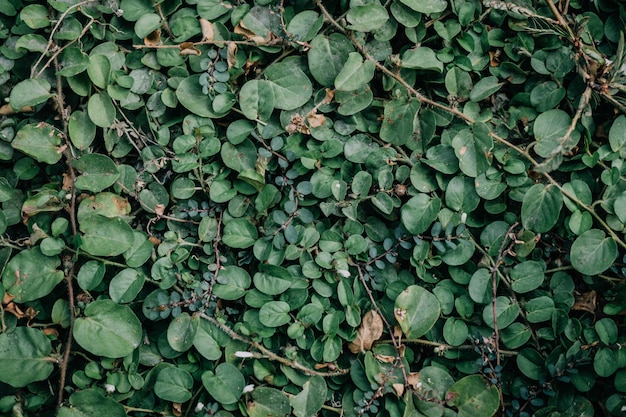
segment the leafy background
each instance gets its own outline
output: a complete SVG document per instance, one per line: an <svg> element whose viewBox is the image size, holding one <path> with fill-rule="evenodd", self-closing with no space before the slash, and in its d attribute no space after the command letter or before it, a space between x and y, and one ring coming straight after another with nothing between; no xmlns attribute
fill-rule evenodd
<svg viewBox="0 0 626 417"><path fill-rule="evenodd" d="M436 417L621 415L626 407L624 225L626 221L625 4L616 0L525 1L425 0L282 1L170 0L50 0L45 3L0 0L0 161L0 295L0 413L15 416L124 416L351 416Z"/></svg>

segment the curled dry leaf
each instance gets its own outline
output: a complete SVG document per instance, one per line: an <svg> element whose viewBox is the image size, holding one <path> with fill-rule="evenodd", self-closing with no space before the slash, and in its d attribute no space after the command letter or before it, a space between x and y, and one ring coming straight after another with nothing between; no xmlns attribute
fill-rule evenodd
<svg viewBox="0 0 626 417"><path fill-rule="evenodd" d="M379 313L374 310L370 310L363 317L356 339L349 343L348 347L352 353L357 353L364 352L368 350L371 350L373 343L381 337L383 333L383 322Z"/></svg>
<svg viewBox="0 0 626 417"><path fill-rule="evenodd" d="M196 48L192 42L184 42L179 45L180 51L180 55L192 55L199 56L201 55L201 51Z"/></svg>
<svg viewBox="0 0 626 417"><path fill-rule="evenodd" d="M161 35L161 31L162 30L158 29L152 32L147 36L144 39L144 45L151 47L158 46L162 45Z"/></svg>
<svg viewBox="0 0 626 417"><path fill-rule="evenodd" d="M316 112L312 112L307 115L307 121L310 127L312 128L316 128L320 127L324 125L326 120L325 116L321 114L317 114Z"/></svg>
<svg viewBox="0 0 626 417"><path fill-rule="evenodd" d="M585 311L590 313L595 314L596 308L596 304L597 294L595 290L575 296L575 303L572 307L572 310Z"/></svg>
<svg viewBox="0 0 626 417"><path fill-rule="evenodd" d="M202 35L202 41L204 42L209 41L209 42L213 40L214 38L215 32L214 28L213 23L203 18L200 18L199 21L201 27Z"/></svg>
<svg viewBox="0 0 626 417"><path fill-rule="evenodd" d="M236 56L238 49L238 48L237 44L233 43L229 43L227 47L227 63L229 68L232 68L236 63Z"/></svg>
<svg viewBox="0 0 626 417"><path fill-rule="evenodd" d="M403 384L397 383L395 383L391 385L398 396L402 396L404 392L405 387Z"/></svg>

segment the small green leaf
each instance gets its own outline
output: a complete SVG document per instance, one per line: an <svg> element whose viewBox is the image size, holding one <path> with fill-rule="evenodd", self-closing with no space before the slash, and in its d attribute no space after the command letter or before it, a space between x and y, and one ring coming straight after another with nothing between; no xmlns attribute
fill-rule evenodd
<svg viewBox="0 0 626 417"><path fill-rule="evenodd" d="M219 271L216 281L216 283L213 287L213 292L218 298L226 300L237 300L245 295L251 283L251 277L245 269L232 265L228 265Z"/></svg>
<svg viewBox="0 0 626 417"><path fill-rule="evenodd" d="M327 387L324 378L320 376L313 376L302 386L302 390L296 396L290 397L289 402L293 408L293 412L296 417L316 417L324 404L327 393Z"/></svg>
<svg viewBox="0 0 626 417"><path fill-rule="evenodd" d="M39 299L49 294L63 279L63 272L57 269L61 263L58 257L51 257L43 255L40 249L36 247L28 250L23 250L13 257L6 265L2 274L2 283L7 293L15 297L16 303L22 303Z"/></svg>
<svg viewBox="0 0 626 417"><path fill-rule="evenodd" d="M84 111L77 110L72 113L69 119L68 126L69 136L74 146L80 150L85 150L90 146L95 138L96 132L96 126L89 117L87 113Z"/></svg>
<svg viewBox="0 0 626 417"><path fill-rule="evenodd" d="M279 327L291 321L291 318L289 314L290 308L289 304L283 301L271 301L261 306L259 313L259 319L262 324L268 327Z"/></svg>
<svg viewBox="0 0 626 417"><path fill-rule="evenodd" d="M356 52L353 52L349 54L348 58L343 67L335 79L335 88L340 91L353 91L361 88L373 79L375 67L374 63L368 60L364 62L360 53Z"/></svg>
<svg viewBox="0 0 626 417"><path fill-rule="evenodd" d="M308 59L309 69L313 77L317 82L326 87L332 87L337 76L344 66L350 53L355 51L352 43L344 35L337 33L333 33L329 36L321 35L317 35L311 42L311 47L308 53Z"/></svg>
<svg viewBox="0 0 626 417"><path fill-rule="evenodd" d="M348 29L358 31L367 32L375 30L380 28L388 21L389 17L387 10L379 4L373 3L367 3L369 4L351 6L346 15L346 19L349 24Z"/></svg>
<svg viewBox="0 0 626 417"><path fill-rule="evenodd" d="M443 73L443 63L437 57L435 51L428 47L421 46L405 51L402 55L400 65L405 68L437 71L439 73Z"/></svg>
<svg viewBox="0 0 626 417"><path fill-rule="evenodd" d="M224 244L232 248L236 248L240 249L252 246L258 238L258 230L249 220L237 218L230 221L225 224L223 232L222 240Z"/></svg>
<svg viewBox="0 0 626 417"><path fill-rule="evenodd" d="M54 95L50 93L51 86L45 79L33 78L29 78L17 83L11 90L9 97L9 102L14 111L19 111L25 107L34 106L45 102Z"/></svg>
<svg viewBox="0 0 626 417"><path fill-rule="evenodd" d="M59 131L52 126L42 122L37 124L28 124L22 127L17 133L11 145L15 149L28 155L40 162L48 164L53 164L61 160L62 154L60 147L62 141Z"/></svg>
<svg viewBox="0 0 626 417"><path fill-rule="evenodd" d="M230 363L226 362L220 364L216 367L214 372L207 371L202 374L202 382L205 388L214 400L222 404L233 404L237 402L242 395L245 384L245 380L239 369Z"/></svg>
<svg viewBox="0 0 626 417"><path fill-rule="evenodd" d="M134 30L136 35L141 39L145 38L151 33L157 29L161 27L161 19L159 15L155 13L146 13L141 16L136 22L134 26Z"/></svg>
<svg viewBox="0 0 626 417"><path fill-rule="evenodd" d="M563 198L561 192L556 186L552 185L535 184L526 191L522 204L521 213L521 217L524 228L540 233L546 232L552 229L557 223L563 203Z"/></svg>
<svg viewBox="0 0 626 417"><path fill-rule="evenodd" d="M445 395L448 405L457 408L457 417L492 417L497 411L500 404L500 398L498 388L494 385L489 385L481 375L468 375L453 384L448 390Z"/></svg>
<svg viewBox="0 0 626 417"><path fill-rule="evenodd" d="M426 231L437 217L441 206L441 200L437 197L432 198L425 194L420 194L414 197L413 197L402 206L401 215L402 223L410 233L417 235Z"/></svg>
<svg viewBox="0 0 626 417"><path fill-rule="evenodd" d="M88 114L90 118L96 126L107 128L111 126L114 123L116 115L116 109L109 95L105 93L95 93L89 99L87 108Z"/></svg>
<svg viewBox="0 0 626 417"><path fill-rule="evenodd" d="M483 100L487 98L499 90L503 85L503 83L499 83L497 77L493 76L486 76L488 77L481 78L474 86L470 93L469 97L472 102L478 102Z"/></svg>
<svg viewBox="0 0 626 417"><path fill-rule="evenodd" d="M20 19L31 29L39 29L47 27L51 24L48 15L48 9L44 5L38 4L31 4L22 8L20 14Z"/></svg>
<svg viewBox="0 0 626 417"><path fill-rule="evenodd" d="M544 272L541 264L535 261L525 261L514 266L510 273L510 277L512 281L511 288L517 293L526 293L538 288L544 282Z"/></svg>
<svg viewBox="0 0 626 417"><path fill-rule="evenodd" d="M504 329L514 322L520 312L519 305L509 297L502 296L498 296L495 301L496 303L495 307L496 318L495 322L499 329ZM494 328L494 313L492 304L490 303L483 308L483 320L489 327Z"/></svg>
<svg viewBox="0 0 626 417"><path fill-rule="evenodd" d="M609 131L609 141L611 148L614 152L619 152L621 157L626 156L626 116L620 114L614 121Z"/></svg>
<svg viewBox="0 0 626 417"><path fill-rule="evenodd" d="M239 101L241 110L248 119L254 120L258 119L263 120L269 119L274 109L274 91L270 83L264 80L251 80L244 84L239 93Z"/></svg>
<svg viewBox="0 0 626 417"><path fill-rule="evenodd" d="M173 366L168 366L160 371L157 376L154 387L154 393L160 398L164 400L179 403L183 403L187 401L192 397L193 379L189 372Z"/></svg>
<svg viewBox="0 0 626 417"><path fill-rule="evenodd" d="M48 378L54 370L54 366L52 360L49 356L51 352L51 343L41 330L20 326L9 332L0 333L0 368L3 370L0 373L0 381L15 387L23 387L35 381L42 381Z"/></svg>
<svg viewBox="0 0 626 417"><path fill-rule="evenodd" d="M138 347L142 339L142 325L131 309L127 306L118 305L114 301L103 299L88 304L84 311L84 317L76 318L74 329L74 338L78 344L92 354L109 358L120 358L129 354Z"/></svg>
<svg viewBox="0 0 626 417"><path fill-rule="evenodd" d="M144 274L137 270L130 268L126 268L115 275L111 280L109 286L109 294L112 300L120 304L128 303L134 300L143 287L145 279Z"/></svg>
<svg viewBox="0 0 626 417"><path fill-rule="evenodd" d="M77 281L80 287L84 290L89 291L95 288L101 283L103 278L106 271L106 267L104 263L93 260L90 260L83 264L78 271Z"/></svg>
<svg viewBox="0 0 626 417"><path fill-rule="evenodd" d="M222 351L215 335L218 330L206 320L200 320L197 329L193 344L196 349L202 356L208 360L216 360L220 359L222 355Z"/></svg>
<svg viewBox="0 0 626 417"><path fill-rule="evenodd" d="M570 255L570 259L573 267L579 272L586 275L596 275L603 272L613 265L618 256L618 250L616 242L610 237L607 237L603 231L598 229L591 229L578 236L572 245Z"/></svg>
<svg viewBox="0 0 626 417"><path fill-rule="evenodd" d="M283 62L273 64L266 68L264 74L272 89L274 94L274 106L279 109L286 110L293 110L305 104L310 98L312 94L312 83L303 71L295 65Z"/></svg>
<svg viewBox="0 0 626 417"><path fill-rule="evenodd" d="M190 349L194 342L198 326L198 319L191 316L188 313L184 312L171 321L167 330L167 339L170 346L177 352L185 352Z"/></svg>
<svg viewBox="0 0 626 417"><path fill-rule="evenodd" d="M438 300L433 294L421 287L416 285L412 285L398 295L395 301L394 314L397 321L406 337L410 339L417 338L423 335L429 331L439 318L440 312L440 306Z"/></svg>
<svg viewBox="0 0 626 417"><path fill-rule="evenodd" d="M108 218L101 215L88 216L84 221L80 223L80 230L83 232L81 249L90 254L96 256L113 256L120 255L132 246L134 239L132 228L122 218Z"/></svg>
<svg viewBox="0 0 626 417"><path fill-rule="evenodd" d="M106 55L102 54L97 54L89 57L89 64L87 68L87 73L92 83L96 86L100 88L106 88L110 81L111 73L111 64L109 59Z"/></svg>
<svg viewBox="0 0 626 417"><path fill-rule="evenodd" d="M384 110L384 114L380 132L380 138L389 143L399 146L403 146L416 140L416 137L420 129L417 115L420 108L420 102L416 100L407 101L403 99L396 99L386 104Z"/></svg>
<svg viewBox="0 0 626 417"><path fill-rule="evenodd" d="M432 14L443 12L447 7L448 4L446 0L400 0L400 4L401 3L418 12L423 13L430 16Z"/></svg>
<svg viewBox="0 0 626 417"><path fill-rule="evenodd" d="M123 405L112 398L104 396L100 391L93 389L87 389L74 392L69 399L71 407L63 407L59 409L57 417L101 417L105 416L110 417L125 417L126 415Z"/></svg>
<svg viewBox="0 0 626 417"><path fill-rule="evenodd" d="M252 401L247 402L247 410L249 417L287 416L291 412L291 408L289 400L283 392L277 389L265 386L261 386L252 392Z"/></svg>
<svg viewBox="0 0 626 417"><path fill-rule="evenodd" d="M91 191L97 193L109 187L115 183L119 176L119 172L116 164L108 156L95 153L83 155L74 162L74 168L83 174L77 177L75 184L78 189Z"/></svg>

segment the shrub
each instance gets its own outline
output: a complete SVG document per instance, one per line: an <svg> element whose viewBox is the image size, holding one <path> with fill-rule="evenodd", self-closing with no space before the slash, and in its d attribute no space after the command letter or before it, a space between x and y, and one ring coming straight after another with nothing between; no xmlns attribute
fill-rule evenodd
<svg viewBox="0 0 626 417"><path fill-rule="evenodd" d="M0 0L0 90L6 101L0 109L0 295L0 412L13 415L110 416L138 415L251 416L528 416L620 415L626 407L624 227L626 220L626 124L624 26L626 7L618 0L585 1L369 0L336 1L272 0L243 1L51 0L44 4Z"/></svg>

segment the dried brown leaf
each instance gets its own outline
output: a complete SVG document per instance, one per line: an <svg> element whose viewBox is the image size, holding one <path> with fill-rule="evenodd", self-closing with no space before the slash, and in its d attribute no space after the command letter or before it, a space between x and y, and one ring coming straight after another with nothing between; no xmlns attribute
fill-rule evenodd
<svg viewBox="0 0 626 417"><path fill-rule="evenodd" d="M310 127L313 128L317 128L323 126L325 123L326 119L324 115L315 113L309 113L307 116L307 121Z"/></svg>
<svg viewBox="0 0 626 417"><path fill-rule="evenodd" d="M595 290L575 296L575 303L572 307L572 310L585 311L590 313L595 314L597 303L596 305L597 294Z"/></svg>
<svg viewBox="0 0 626 417"><path fill-rule="evenodd" d="M398 396L402 396L405 388L403 384L397 383L395 383L391 385Z"/></svg>
<svg viewBox="0 0 626 417"><path fill-rule="evenodd" d="M180 51L180 55L184 56L189 55L201 56L201 51L196 48L192 42L184 42L180 44L179 45Z"/></svg>
<svg viewBox="0 0 626 417"><path fill-rule="evenodd" d="M381 316L374 310L369 310L364 316L356 338L355 340L349 343L348 347L352 353L357 353L364 352L368 350L371 350L373 343L381 337L383 333L383 322Z"/></svg>
<svg viewBox="0 0 626 417"><path fill-rule="evenodd" d="M229 43L227 47L227 63L229 68L232 68L236 63L236 56L238 49L238 48L237 44L233 43Z"/></svg>
<svg viewBox="0 0 626 417"><path fill-rule="evenodd" d="M144 38L144 45L152 47L158 46L162 45L161 34L161 30L157 29Z"/></svg>
<svg viewBox="0 0 626 417"><path fill-rule="evenodd" d="M202 35L202 41L212 41L214 38L215 32L213 23L203 18L200 18L199 21L201 27Z"/></svg>

